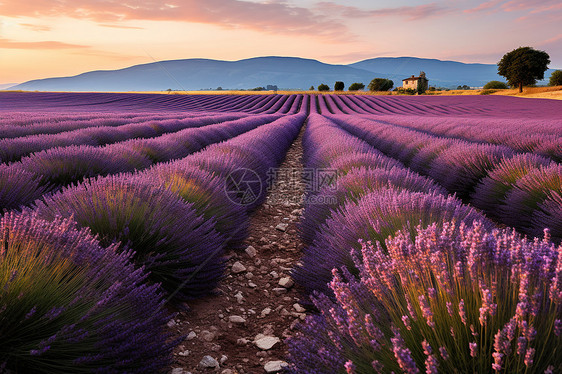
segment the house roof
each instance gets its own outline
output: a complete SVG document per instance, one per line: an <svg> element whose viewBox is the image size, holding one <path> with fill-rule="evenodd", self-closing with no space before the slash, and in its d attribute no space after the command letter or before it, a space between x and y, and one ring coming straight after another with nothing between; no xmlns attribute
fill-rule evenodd
<svg viewBox="0 0 562 374"><path fill-rule="evenodd" d="M411 77L401 80L404 81L415 81L421 79L421 77L417 77L413 75ZM427 80L427 77L422 77L426 80Z"/></svg>

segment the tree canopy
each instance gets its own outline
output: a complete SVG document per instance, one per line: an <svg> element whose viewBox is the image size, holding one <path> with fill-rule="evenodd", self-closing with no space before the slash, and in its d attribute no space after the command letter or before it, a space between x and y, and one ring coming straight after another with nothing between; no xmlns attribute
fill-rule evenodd
<svg viewBox="0 0 562 374"><path fill-rule="evenodd" d="M340 81L336 81L334 86L334 90L337 91L343 91L345 86L344 83L345 82Z"/></svg>
<svg viewBox="0 0 562 374"><path fill-rule="evenodd" d="M329 91L330 89L328 85L324 84L320 84L319 86L318 84L318 91Z"/></svg>
<svg viewBox="0 0 562 374"><path fill-rule="evenodd" d="M526 85L531 85L544 78L544 73L547 69L550 59L548 54L543 51L536 50L530 47L520 47L510 52L506 53L498 63L498 73L506 78L509 84L514 87L519 87L519 92L522 92L522 87Z"/></svg>
<svg viewBox="0 0 562 374"><path fill-rule="evenodd" d="M553 72L550 78L549 83L550 86L557 86L562 85L562 70L557 70Z"/></svg>
<svg viewBox="0 0 562 374"><path fill-rule="evenodd" d="M393 81L389 79L379 78L375 78L369 83L368 87L370 91L386 91L390 90L394 86L394 82Z"/></svg>
<svg viewBox="0 0 562 374"><path fill-rule="evenodd" d="M508 87L506 83L500 81L492 80L494 81L490 81L483 86L484 89L507 89Z"/></svg>
<svg viewBox="0 0 562 374"><path fill-rule="evenodd" d="M356 91L361 90L365 88L365 85L362 83L352 83L349 87L349 91Z"/></svg>

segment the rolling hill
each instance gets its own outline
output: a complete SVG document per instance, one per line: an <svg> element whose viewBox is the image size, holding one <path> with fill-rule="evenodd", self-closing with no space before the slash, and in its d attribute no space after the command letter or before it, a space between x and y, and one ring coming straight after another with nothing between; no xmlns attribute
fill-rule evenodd
<svg viewBox="0 0 562 374"><path fill-rule="evenodd" d="M459 85L480 86L491 80L504 80L496 74L496 64L468 64L459 62L409 57L400 57L394 58L384 57L369 59L347 65L326 64L316 60L291 57L258 57L236 61L227 61L204 59L188 59L163 61L137 65L117 70L92 71L74 76L33 80L10 87L13 90L59 91L145 91L214 89L220 86L226 89L249 89L261 86L276 85L281 89L306 89L324 82L332 87L335 81L344 81L348 87L352 82L362 82L367 85L374 77L390 78L395 82L395 87L400 86L403 78L425 71L432 86L454 88Z"/></svg>

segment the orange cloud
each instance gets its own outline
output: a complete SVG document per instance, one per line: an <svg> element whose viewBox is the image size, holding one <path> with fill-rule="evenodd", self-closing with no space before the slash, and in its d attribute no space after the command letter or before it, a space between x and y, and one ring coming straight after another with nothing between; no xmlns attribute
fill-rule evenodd
<svg viewBox="0 0 562 374"><path fill-rule="evenodd" d="M82 19L89 19L104 24L129 20L179 21L212 24L230 28L243 28L277 34L288 34L311 35L328 39L341 41L348 40L351 36L346 26L339 22L332 20L327 20L319 17L309 9L279 2L256 3L251 1L235 0L172 0L165 2L150 0L134 0L127 2L119 0L88 0L64 1L36 0L5 0L0 3L0 14L7 16L65 16Z"/></svg>
<svg viewBox="0 0 562 374"><path fill-rule="evenodd" d="M39 32L43 32L50 31L52 28L48 26L42 25L33 24L25 23L20 23L19 25L31 30Z"/></svg>
<svg viewBox="0 0 562 374"><path fill-rule="evenodd" d="M121 25L111 24L99 24L99 26L112 28L129 29L143 29L142 27L130 26Z"/></svg>
<svg viewBox="0 0 562 374"><path fill-rule="evenodd" d="M55 41L43 41L35 42L19 41L15 41L10 39L0 38L0 49L63 49L86 48L90 48L90 46L73 44Z"/></svg>

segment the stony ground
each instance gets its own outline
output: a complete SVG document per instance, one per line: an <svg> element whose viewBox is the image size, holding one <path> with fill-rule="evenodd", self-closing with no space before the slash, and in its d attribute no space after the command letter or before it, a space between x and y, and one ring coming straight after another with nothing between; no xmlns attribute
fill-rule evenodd
<svg viewBox="0 0 562 374"><path fill-rule="evenodd" d="M301 136L293 143L281 168L277 180L270 189L267 202L252 214L249 234L245 251L229 252L229 263L226 277L220 285L217 294L189 304L189 311L182 312L168 325L175 333L182 334L188 337L174 352L173 374L200 373L242 374L247 373L274 373L280 371L288 350L283 340L291 335L297 322L305 318L305 310L298 304L299 292L290 277L290 271L299 259L302 245L295 230L302 211L302 196L305 189L299 177L302 166Z"/></svg>

